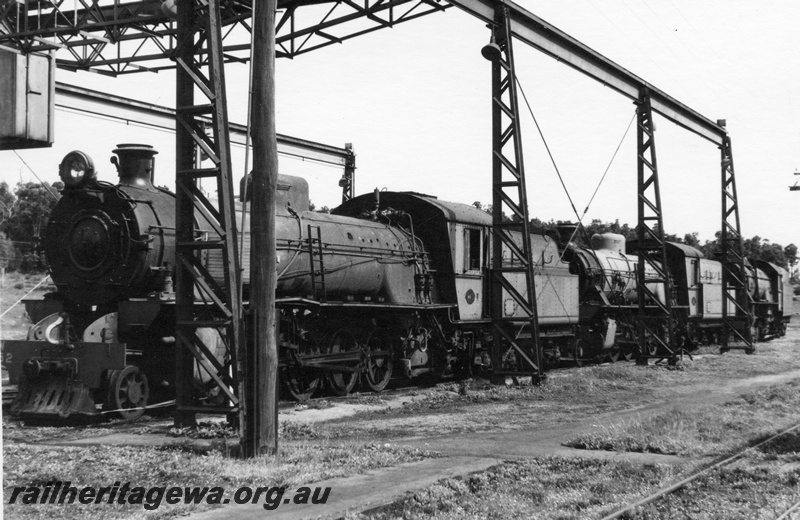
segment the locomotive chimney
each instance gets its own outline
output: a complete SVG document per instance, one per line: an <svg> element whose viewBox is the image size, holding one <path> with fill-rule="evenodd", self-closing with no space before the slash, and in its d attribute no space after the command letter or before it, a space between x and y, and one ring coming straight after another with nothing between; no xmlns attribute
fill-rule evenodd
<svg viewBox="0 0 800 520"><path fill-rule="evenodd" d="M117 148L112 152L116 154L116 157L111 156L111 162L116 166L119 177L119 184L137 187L142 189L153 190L154 170L154 156L158 153L152 146L140 144L119 144Z"/></svg>

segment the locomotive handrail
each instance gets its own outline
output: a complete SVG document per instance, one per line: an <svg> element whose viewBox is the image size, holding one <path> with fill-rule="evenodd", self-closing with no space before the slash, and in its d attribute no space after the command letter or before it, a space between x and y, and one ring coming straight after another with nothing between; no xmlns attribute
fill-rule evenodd
<svg viewBox="0 0 800 520"><path fill-rule="evenodd" d="M293 297L283 298L280 297L276 299L276 305L290 306L293 305L311 305L319 307L349 307L358 308L375 307L411 310L442 310L455 309L458 307L456 303L441 304L399 304L371 301L367 302L337 301L320 302L306 298Z"/></svg>

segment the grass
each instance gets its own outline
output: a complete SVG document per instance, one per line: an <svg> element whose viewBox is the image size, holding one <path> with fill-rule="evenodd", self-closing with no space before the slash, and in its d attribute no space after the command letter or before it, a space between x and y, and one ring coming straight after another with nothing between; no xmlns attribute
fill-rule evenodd
<svg viewBox="0 0 800 520"><path fill-rule="evenodd" d="M745 447L749 439L770 433L794 423L798 420L797 410L800 405L800 382L795 380L783 385L766 388L745 394L721 406L677 408L615 424L605 425L572 438L564 444L568 446L585 449L672 454L683 456L716 456Z"/></svg>
<svg viewBox="0 0 800 520"><path fill-rule="evenodd" d="M718 362L713 358L705 358L676 369L664 366L639 367L632 363L621 363L552 372L544 385L492 386L478 379L438 385L434 388L418 390L415 399L400 406L361 412L351 417L328 421L318 426L318 435L331 438L371 438L429 436L446 433L463 433L522 428L535 424L540 428L582 420L593 415L629 408L632 401L642 405L673 397L693 385L707 382L715 370L700 366ZM722 366L714 377L722 379L738 373L755 372L758 360L751 355L744 362L736 361L740 369Z"/></svg>
<svg viewBox="0 0 800 520"><path fill-rule="evenodd" d="M0 319L0 339L25 339L28 329L32 324L22 303L17 303L22 297L33 298L41 298L45 292L52 290L52 286L46 282L38 285L46 275L28 275L15 272L5 274L3 285L0 289L0 314L6 313Z"/></svg>
<svg viewBox="0 0 800 520"><path fill-rule="evenodd" d="M613 504L626 502L633 499L644 490L656 489L662 482L677 477L677 468L667 465L653 465L643 466L631 463L574 459L544 458L503 464L488 471L461 479L445 479L386 508L364 515L354 515L350 518L364 518L385 519L396 518L417 519L434 517L444 519L489 518L544 518L573 519L598 518L614 509Z"/></svg>
<svg viewBox="0 0 800 520"><path fill-rule="evenodd" d="M440 519L525 518L572 520L603 517L658 490L668 484L682 479L689 466L643 465L620 461L547 458L506 463L482 473L464 478L446 479L389 506L364 514L349 515L350 519L421 519L434 517ZM775 519L800 498L800 456L797 451L799 439L795 439L792 451L780 455L756 453L740 465L725 467L709 473L674 494L626 514L621 518L652 519Z"/></svg>
<svg viewBox="0 0 800 520"><path fill-rule="evenodd" d="M291 488L329 478L357 474L374 468L392 466L435 456L431 453L406 447L372 443L316 443L281 447L276 457L261 457L244 461L225 457L221 450L213 448L198 452L188 447L171 449L108 446L96 447L56 447L6 444L4 448L3 471L6 498L15 486L43 485L54 480L69 481L76 487L91 485L98 487L114 485L114 481L131 482L131 486L222 486L229 495L239 486L287 486ZM38 505L6 504L3 512L10 518L43 518L57 513L58 518L102 519L111 518L168 518L208 509L209 505L163 505L155 511L144 511L141 505L100 503L89 506L77 504L56 506Z"/></svg>

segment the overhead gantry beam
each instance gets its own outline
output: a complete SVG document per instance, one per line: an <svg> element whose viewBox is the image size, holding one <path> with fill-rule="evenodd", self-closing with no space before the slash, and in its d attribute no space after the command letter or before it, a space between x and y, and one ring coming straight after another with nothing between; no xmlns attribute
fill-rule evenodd
<svg viewBox="0 0 800 520"><path fill-rule="evenodd" d="M566 64L611 88L632 100L637 101L643 92L649 93L652 110L683 127L718 145L722 145L727 132L724 127L705 117L654 86L545 21L509 0L446 0L455 6L493 26L496 5L504 4L508 7L513 36L530 46Z"/></svg>
<svg viewBox="0 0 800 520"><path fill-rule="evenodd" d="M56 107L124 121L131 121L165 131L175 132L175 109L63 83L56 82ZM339 167L346 168L355 161L355 155L351 147L340 148L294 137L278 134L278 149L280 154L304 159ZM247 126L230 122L231 143L244 146L246 142ZM211 125L210 118L201 118L204 122Z"/></svg>

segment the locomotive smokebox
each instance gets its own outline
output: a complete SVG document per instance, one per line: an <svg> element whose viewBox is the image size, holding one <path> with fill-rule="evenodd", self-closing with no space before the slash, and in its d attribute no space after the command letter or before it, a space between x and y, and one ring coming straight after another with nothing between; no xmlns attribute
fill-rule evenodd
<svg viewBox="0 0 800 520"><path fill-rule="evenodd" d="M113 150L117 157L111 157L111 161L117 168L119 179L119 184L135 187L148 190L153 190L154 172L154 156L158 153L152 146L140 144L119 144L117 149Z"/></svg>
<svg viewBox="0 0 800 520"><path fill-rule="evenodd" d="M174 266L174 241L175 196L167 191L154 188L152 182L155 150L151 146L135 144L119 144L111 161L118 169L119 185L98 183L82 188L81 180L73 189L67 190L51 211L43 242L53 282L68 300L89 306L100 306L116 300L146 297L163 290L170 266ZM67 173L78 172L75 178L85 179L87 170L78 159L86 155L72 152Z"/></svg>

